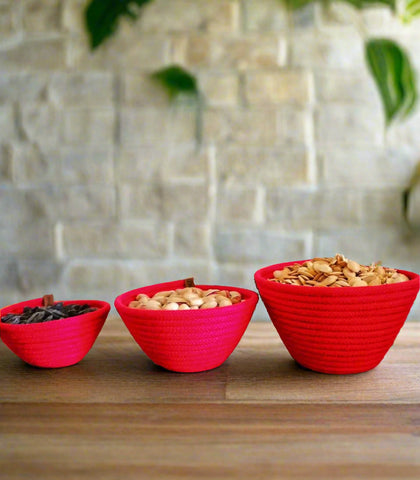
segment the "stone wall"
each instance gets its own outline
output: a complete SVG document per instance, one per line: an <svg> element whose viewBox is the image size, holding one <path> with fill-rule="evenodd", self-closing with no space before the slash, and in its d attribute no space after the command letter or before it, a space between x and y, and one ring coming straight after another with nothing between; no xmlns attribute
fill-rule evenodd
<svg viewBox="0 0 420 480"><path fill-rule="evenodd" d="M192 276L199 282L253 287L253 271L265 265L283 261L342 253L362 263L380 260L386 265L420 271L420 237L407 234L401 215L401 194L420 155L419 111L408 121L385 132L380 101L365 67L361 37L341 8L334 18L312 5L289 19L277 0L154 0L137 23L124 22L115 37L91 54L82 22L83 0L0 0L0 299L2 305L52 292L59 298L99 298L111 301L121 292L147 284ZM184 98L171 105L163 91L149 80L150 72L175 62L197 74L205 105L200 116L192 102ZM412 59L420 72L420 23L402 27L381 8L359 16L373 35L392 36L409 49ZM268 318L260 305L255 318Z"/></svg>

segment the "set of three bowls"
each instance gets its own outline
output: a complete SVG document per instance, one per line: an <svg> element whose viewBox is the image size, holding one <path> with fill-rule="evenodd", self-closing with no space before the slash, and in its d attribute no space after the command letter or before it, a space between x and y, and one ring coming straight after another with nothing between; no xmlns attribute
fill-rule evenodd
<svg viewBox="0 0 420 480"><path fill-rule="evenodd" d="M270 318L286 348L297 363L304 367L318 372L334 374L360 373L376 367L382 360L394 342L409 313L419 290L419 274L398 269L410 279L406 282L365 287L337 288L321 288L283 284L270 281L274 271L302 261L267 266L257 271L254 276L256 286ZM231 355L242 337L251 319L259 298L257 293L248 289L216 285L196 285L203 289L237 290L242 296L242 302L219 308L191 310L149 310L132 308L128 306L141 292L151 296L161 291L184 287L184 280L180 280L139 288L119 295L115 300L115 306L130 333L147 356L157 365L174 372L200 372L218 367ZM88 304L96 309L92 312L68 318L41 323L25 324L9 324L0 322L0 336L5 344L26 363L39 367L56 368L77 364L89 352L101 330L110 310L109 303L96 300L71 300L63 304ZM41 306L42 299L35 299L5 307L1 311L1 316L11 313L20 314L25 307Z"/></svg>

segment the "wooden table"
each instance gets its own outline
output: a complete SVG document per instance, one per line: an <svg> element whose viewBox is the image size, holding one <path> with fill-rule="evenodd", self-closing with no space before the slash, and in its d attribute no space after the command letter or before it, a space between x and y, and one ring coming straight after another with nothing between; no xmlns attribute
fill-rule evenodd
<svg viewBox="0 0 420 480"><path fill-rule="evenodd" d="M305 479L420 479L420 324L407 323L383 362L376 369L363 374L343 376L319 374L302 369L292 360L280 341L271 323L251 323L239 346L225 364L215 370L194 374L175 374L153 365L135 343L118 317L110 317L92 350L78 365L61 369L37 369L24 364L1 343L0 350L0 474L1 480L28 479L34 480L121 479L277 479L282 478Z"/></svg>

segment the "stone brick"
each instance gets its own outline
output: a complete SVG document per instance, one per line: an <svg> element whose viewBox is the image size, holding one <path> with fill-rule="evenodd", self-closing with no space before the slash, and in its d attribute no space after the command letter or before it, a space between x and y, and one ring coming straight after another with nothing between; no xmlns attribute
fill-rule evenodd
<svg viewBox="0 0 420 480"><path fill-rule="evenodd" d="M260 268L260 264L245 263L241 262L235 263L235 258L231 258L229 262L224 263L218 262L216 269L216 278L215 280L216 284L224 286L231 286L255 290L255 285L253 276L256 270Z"/></svg>
<svg viewBox="0 0 420 480"><path fill-rule="evenodd" d="M208 178L209 168L208 164L209 160L209 153L207 149L203 147L199 149L193 144L180 144L169 147L166 152L162 162L162 168L160 174L163 181L174 182L178 181L184 183L189 181L196 182L203 182Z"/></svg>
<svg viewBox="0 0 420 480"><path fill-rule="evenodd" d="M7 187L0 189L0 212L7 212L7 215L0 215L0 222L1 230L7 230L11 231L21 229L22 231L33 222L40 220L44 220L46 217L46 213L38 202L34 201L34 195L35 189L31 190L27 189L18 189L10 187Z"/></svg>
<svg viewBox="0 0 420 480"><path fill-rule="evenodd" d="M259 192L257 188L253 187L248 187L224 185L219 189L217 197L217 205L216 220L220 223L224 222L229 223L238 222L247 223L254 223L262 220L260 213L259 196Z"/></svg>
<svg viewBox="0 0 420 480"><path fill-rule="evenodd" d="M132 145L146 145L160 142L162 135L165 139L165 121L167 117L167 110L125 108L121 110L120 127L120 132L121 142L123 146Z"/></svg>
<svg viewBox="0 0 420 480"><path fill-rule="evenodd" d="M62 7L62 23L63 27L67 32L78 35L83 36L87 38L86 33L84 22L83 23L82 18L83 12L86 5L86 0L64 0Z"/></svg>
<svg viewBox="0 0 420 480"><path fill-rule="evenodd" d="M136 106L149 107L167 107L169 104L169 98L167 92L161 86L151 79L149 73L130 73L122 76L122 100L124 104L130 107Z"/></svg>
<svg viewBox="0 0 420 480"><path fill-rule="evenodd" d="M302 71L285 70L274 72L253 72L246 75L246 98L249 103L254 105L268 105L289 103L303 105L312 101L312 78L308 72Z"/></svg>
<svg viewBox="0 0 420 480"><path fill-rule="evenodd" d="M203 185L177 184L172 185L168 183L163 185L162 198L163 203L162 205L164 218L168 220L181 221L187 219L192 222L200 221L202 222L208 219L209 198L208 185L204 183Z"/></svg>
<svg viewBox="0 0 420 480"><path fill-rule="evenodd" d="M245 70L276 67L285 63L284 48L286 40L282 38L280 39L275 35L271 35L223 36L211 36L202 34L200 35L191 35L184 41L177 40L173 43L172 50L173 59L177 59L181 63L191 67Z"/></svg>
<svg viewBox="0 0 420 480"><path fill-rule="evenodd" d="M19 303L22 299L22 295L20 291L16 289L13 289L13 287L9 287L9 288L0 290L0 303L2 306L6 306L11 305L15 303Z"/></svg>
<svg viewBox="0 0 420 480"><path fill-rule="evenodd" d="M61 27L61 15L62 1L58 0L25 0L23 3L23 26L26 32L33 33L47 33L58 32Z"/></svg>
<svg viewBox="0 0 420 480"><path fill-rule="evenodd" d="M9 220L8 226L2 227L0 235L0 248L3 256L11 258L14 257L19 257L19 259L26 259L30 258L35 259L45 258L51 255L54 250L54 238L52 226L50 222L42 218L31 217L31 218L22 219L22 213L19 213L17 217L19 218L19 223L15 222L12 227ZM10 215L8 218L16 219ZM0 203L3 203L0 195Z"/></svg>
<svg viewBox="0 0 420 480"><path fill-rule="evenodd" d="M292 14L293 29L298 33L300 33L303 31L308 31L314 28L316 20L316 16L318 4L314 4L309 4L300 8L296 9Z"/></svg>
<svg viewBox="0 0 420 480"><path fill-rule="evenodd" d="M336 35L332 34L302 31L304 32L297 32L291 42L291 61L293 66L321 69L331 68L332 69L352 69L356 71L365 69L364 50L363 42L359 36L355 33Z"/></svg>
<svg viewBox="0 0 420 480"><path fill-rule="evenodd" d="M276 129L276 111L272 109L210 109L205 112L204 117L203 135L206 141L235 143L241 145L262 145L269 146L275 144L277 140Z"/></svg>
<svg viewBox="0 0 420 480"><path fill-rule="evenodd" d="M78 70L86 69L91 70L101 70L118 72L123 71L144 71L149 72L163 67L168 63L169 47L169 38L161 34L142 34L137 26L123 21L120 24L117 34L103 44L92 53L89 49L89 45L87 39L83 37L76 37L71 40L71 57L70 62L72 67Z"/></svg>
<svg viewBox="0 0 420 480"><path fill-rule="evenodd" d="M264 263L269 262L273 263L287 259L298 259L305 257L306 247L306 241L304 236L296 234L290 233L285 229L284 231L268 229L251 229L246 227L239 229L224 227L217 230L215 238L215 253L217 261L230 261L235 258L235 262L260 262Z"/></svg>
<svg viewBox="0 0 420 480"><path fill-rule="evenodd" d="M199 86L203 93L206 105L213 106L234 106L238 104L239 98L239 77L233 73L219 73L207 72L204 74L199 74Z"/></svg>
<svg viewBox="0 0 420 480"><path fill-rule="evenodd" d="M155 182L159 179L162 165L167 155L167 149L162 145L157 146L151 146L139 147L133 146L123 147L116 153L115 170L117 181L123 183L131 183L135 184L142 183Z"/></svg>
<svg viewBox="0 0 420 480"><path fill-rule="evenodd" d="M56 73L52 75L49 87L49 96L53 103L59 106L72 106L79 105L85 107L112 107L114 95L113 86L113 78L110 73L93 72L91 73Z"/></svg>
<svg viewBox="0 0 420 480"><path fill-rule="evenodd" d="M66 67L66 45L64 39L59 38L55 39L29 39L17 44L14 44L7 48L0 50L0 69L3 71L22 71L22 66L25 65L25 71L48 70L52 70L61 69Z"/></svg>
<svg viewBox="0 0 420 480"><path fill-rule="evenodd" d="M19 282L17 272L17 264L15 260L0 258L0 291L9 289L11 290L19 288ZM1 307L5 306L5 304L1 304Z"/></svg>
<svg viewBox="0 0 420 480"><path fill-rule="evenodd" d="M118 179L123 182L129 183L148 182L155 182L162 178L165 181L183 181L187 178L195 181L207 179L208 169L208 151L203 148L198 150L195 144L184 143L169 146L123 147L117 156L116 166Z"/></svg>
<svg viewBox="0 0 420 480"><path fill-rule="evenodd" d="M113 108L85 108L68 108L62 112L63 119L62 130L62 138L65 144L72 145L99 146L110 145L114 142L115 136L115 114Z"/></svg>
<svg viewBox="0 0 420 480"><path fill-rule="evenodd" d="M45 259L39 260L26 259L26 260L18 261L17 274L20 288L28 297L33 298L40 297L47 293L54 292L56 285L60 282L61 266L57 261Z"/></svg>
<svg viewBox="0 0 420 480"><path fill-rule="evenodd" d="M321 256L329 255L333 255L337 252L342 253L348 257L360 263L367 264L380 261L385 266L411 270L419 267L418 257L419 251L418 242L409 244L404 240L400 229L390 226L381 228L375 227L362 227L337 230L325 230L317 234L315 243L317 254Z"/></svg>
<svg viewBox="0 0 420 480"><path fill-rule="evenodd" d="M198 257L204 260L209 259L211 245L210 234L210 226L206 219L193 224L188 218L183 220L177 221L174 225L174 255L178 258L191 258Z"/></svg>
<svg viewBox="0 0 420 480"><path fill-rule="evenodd" d="M78 221L64 224L62 230L62 238L64 255L69 258L81 257L112 258L126 258L146 260L166 257L168 247L168 228L166 224L154 221L148 222L101 222L95 221L82 223Z"/></svg>
<svg viewBox="0 0 420 480"><path fill-rule="evenodd" d="M16 234L25 234L26 229L33 224L39 223L45 225L52 222L58 214L57 207L57 194L54 187L46 185L46 186L27 188L14 188L7 186L0 191L0 206L2 212L8 212L0 218L0 227L11 232L15 231Z"/></svg>
<svg viewBox="0 0 420 480"><path fill-rule="evenodd" d="M7 38L15 34L17 30L17 21L18 15L16 2L8 2L0 5L0 38Z"/></svg>
<svg viewBox="0 0 420 480"><path fill-rule="evenodd" d="M416 158L411 156L402 156L401 152L390 150L384 150L380 148L354 148L347 150L340 147L335 148L327 148L320 151L321 172L321 180L328 185L341 186L354 189L371 188L373 186L405 188L408 183Z"/></svg>
<svg viewBox="0 0 420 480"><path fill-rule="evenodd" d="M134 109L130 108L122 109L121 114L121 123L120 130L121 142L123 146L144 146L152 144L160 144L164 142L172 143L187 142L194 141L196 136L196 111L193 109L178 108L174 107L169 109L158 109L144 108Z"/></svg>
<svg viewBox="0 0 420 480"><path fill-rule="evenodd" d="M312 111L289 106L284 106L277 111L276 118L276 144L292 146L310 145L312 143L313 129L313 116Z"/></svg>
<svg viewBox="0 0 420 480"><path fill-rule="evenodd" d="M50 184L46 184L44 185L36 186L27 189L27 198L30 203L35 214L34 218L41 218L52 224L57 220L60 214L60 209L58 208L60 196L57 188Z"/></svg>
<svg viewBox="0 0 420 480"><path fill-rule="evenodd" d="M82 146L77 146L73 147L62 147L58 155L59 161L59 176L65 180L66 185L113 184L114 180L114 168L112 150L96 147L91 148Z"/></svg>
<svg viewBox="0 0 420 480"><path fill-rule="evenodd" d="M380 99L372 78L366 74L345 71L337 72L330 71L325 73L320 71L315 73L315 94L318 101L329 103L345 103L370 105L374 109L379 109Z"/></svg>
<svg viewBox="0 0 420 480"><path fill-rule="evenodd" d="M119 203L119 211L122 218L139 219L146 219L155 220L162 217L162 189L160 185L156 183L146 183L139 181L138 183L132 184L122 184L120 188Z"/></svg>
<svg viewBox="0 0 420 480"><path fill-rule="evenodd" d="M48 76L42 73L23 73L9 74L3 73L0 78L0 103L18 102L27 103L33 103L45 100L48 81Z"/></svg>
<svg viewBox="0 0 420 480"><path fill-rule="evenodd" d="M417 105L417 110L407 119L393 125L387 130L385 140L387 145L392 147L395 149L406 148L410 148L417 157L420 145L420 137L418 128L420 119L420 109Z"/></svg>
<svg viewBox="0 0 420 480"><path fill-rule="evenodd" d="M15 128L15 116L14 111L12 105L8 105L0 106L0 141L9 141L13 139L16 135Z"/></svg>
<svg viewBox="0 0 420 480"><path fill-rule="evenodd" d="M80 219L113 218L116 214L116 194L114 186L88 186L61 187L59 191L59 202L62 219Z"/></svg>
<svg viewBox="0 0 420 480"><path fill-rule="evenodd" d="M338 228L347 227L359 224L361 219L361 202L360 195L355 194L354 190L347 190L330 188L314 189L307 189L277 188L268 190L266 200L267 222L273 222L283 226L287 225L291 229L315 229L333 227Z"/></svg>
<svg viewBox="0 0 420 480"><path fill-rule="evenodd" d="M21 120L23 133L28 141L44 146L51 146L56 144L59 140L59 134L61 119L61 113L48 104L39 104L41 103L28 104L30 103L21 105Z"/></svg>
<svg viewBox="0 0 420 480"><path fill-rule="evenodd" d="M170 261L166 260L162 262L153 262L143 263L137 267L134 266L132 274L134 288L142 286L194 277L196 285L205 284L214 284L213 272L206 260L185 258L181 260L177 259Z"/></svg>
<svg viewBox="0 0 420 480"><path fill-rule="evenodd" d="M336 4L332 4L327 8L318 8L316 12L316 26L322 31L326 31L331 34L342 32L349 34L355 25L355 20L361 21L361 18L358 12L355 12L353 6L345 3L338 3Z"/></svg>
<svg viewBox="0 0 420 480"><path fill-rule="evenodd" d="M287 31L288 24L287 17L287 10L276 0L267 0L263 1L259 0L245 0L244 4L246 28L249 31L253 31L264 33L269 31L282 32Z"/></svg>
<svg viewBox="0 0 420 480"><path fill-rule="evenodd" d="M307 152L303 149L287 150L283 148L247 148L233 147L218 151L217 158L217 169L219 182L225 182L232 185L251 185L262 184L267 187L272 186L282 186L301 185L307 183L309 178L308 161L308 157Z"/></svg>
<svg viewBox="0 0 420 480"><path fill-rule="evenodd" d="M402 192L401 190L393 190L385 189L381 190L377 188L374 190L369 190L365 192L360 192L359 195L361 199L362 207L362 225L370 226L377 225L386 225L393 226L402 225L403 219L402 215L403 207L402 203L403 199Z"/></svg>
<svg viewBox="0 0 420 480"><path fill-rule="evenodd" d="M379 146L383 144L383 116L381 111L364 106L330 104L321 106L316 113L315 125L317 141L321 144L347 144L353 147L357 145L375 146Z"/></svg>
<svg viewBox="0 0 420 480"><path fill-rule="evenodd" d="M12 159L11 150L9 146L5 145L0 145L0 183L9 183L12 179Z"/></svg>
<svg viewBox="0 0 420 480"><path fill-rule="evenodd" d="M414 37L418 34L420 25L420 19L417 18L409 23L401 22L400 18L391 11L391 9L382 8L379 6L360 11L361 18L367 29L372 36L401 37Z"/></svg>
<svg viewBox="0 0 420 480"><path fill-rule="evenodd" d="M122 293L130 288L131 268L129 264L125 261L117 260L76 259L69 262L64 270L63 277L63 281L66 287L66 298L82 294L84 299L89 293L89 296L96 296L107 301L115 299L117 294Z"/></svg>
<svg viewBox="0 0 420 480"><path fill-rule="evenodd" d="M16 184L20 186L27 186L51 183L58 175L59 156L56 149L44 151L37 144L27 143L15 143L13 146L12 159L13 157L13 177Z"/></svg>
<svg viewBox="0 0 420 480"><path fill-rule="evenodd" d="M207 0L172 0L168 2L164 0L156 0L145 9L139 26L143 32L159 32L196 31L205 31L219 33L229 32L237 29L239 17L239 6L237 1L233 0L213 0L210 2Z"/></svg>

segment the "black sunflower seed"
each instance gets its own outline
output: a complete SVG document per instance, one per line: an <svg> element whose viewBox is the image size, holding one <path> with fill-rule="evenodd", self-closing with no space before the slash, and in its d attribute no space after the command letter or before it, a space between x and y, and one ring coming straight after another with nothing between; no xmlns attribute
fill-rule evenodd
<svg viewBox="0 0 420 480"><path fill-rule="evenodd" d="M5 315L1 318L1 322L11 324L22 324L39 323L57 320L74 316L77 316L95 311L97 309L86 304L70 304L64 305L63 302L59 302L51 306L37 307L24 307L22 314L11 313Z"/></svg>

